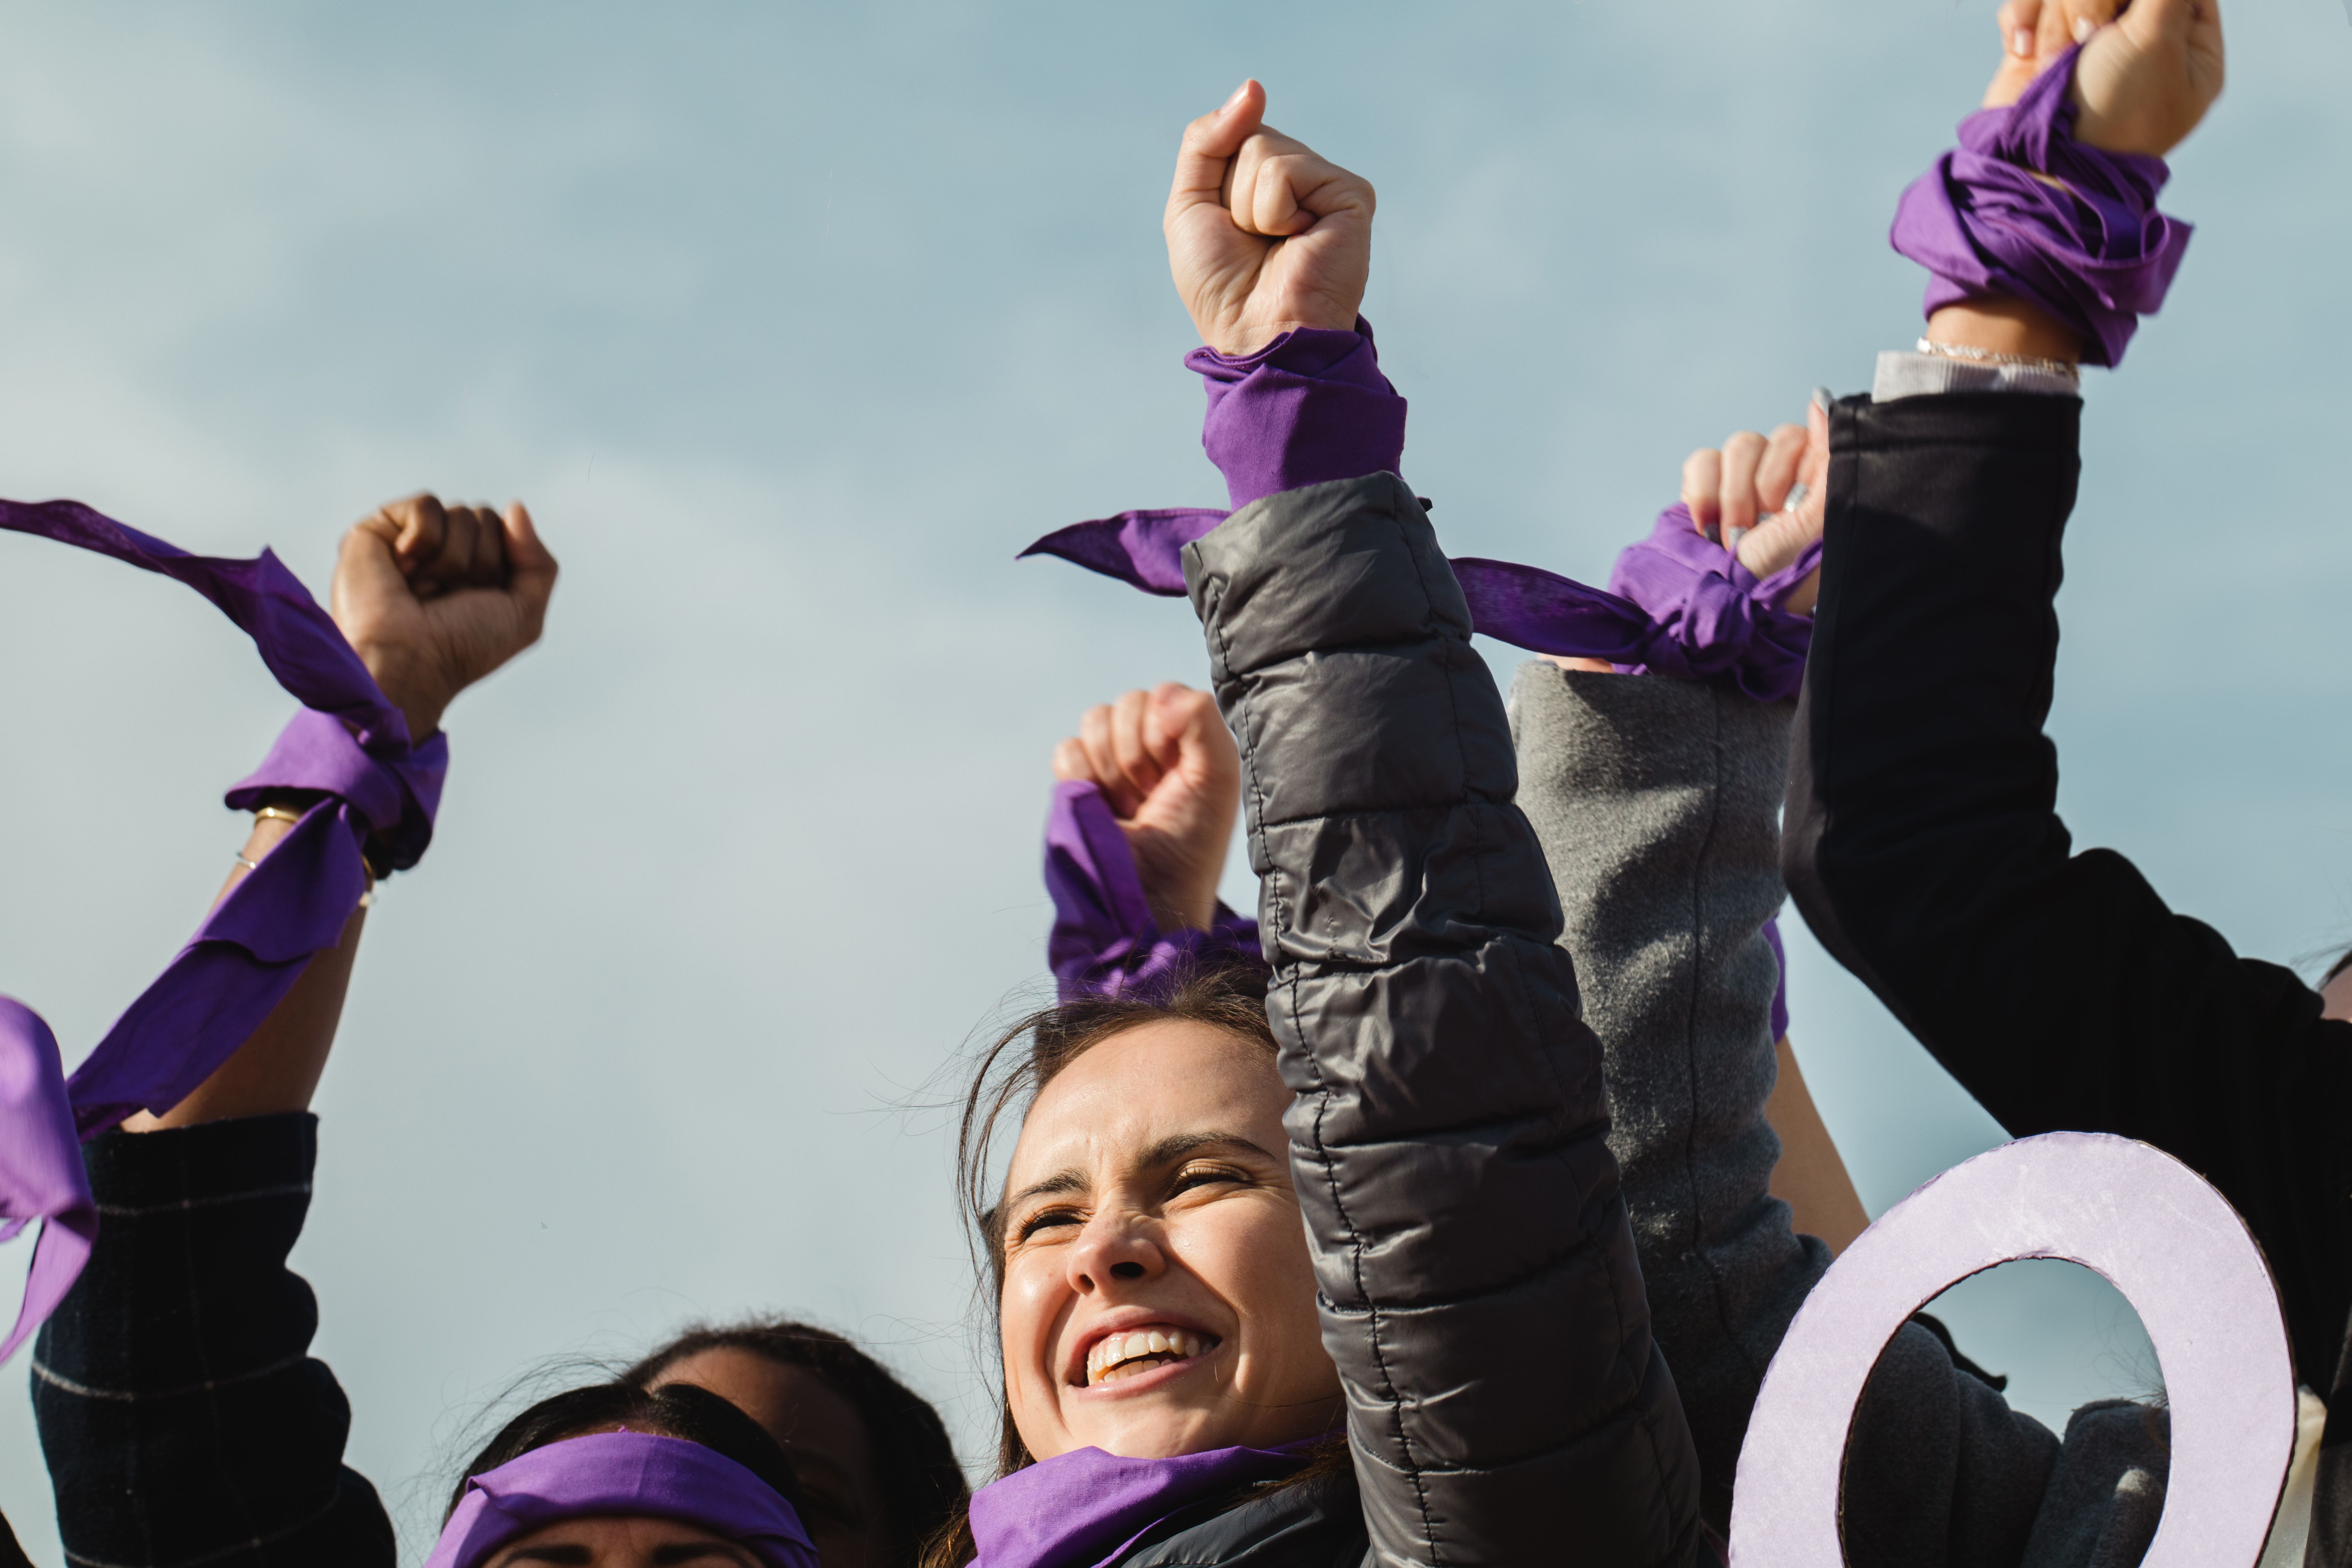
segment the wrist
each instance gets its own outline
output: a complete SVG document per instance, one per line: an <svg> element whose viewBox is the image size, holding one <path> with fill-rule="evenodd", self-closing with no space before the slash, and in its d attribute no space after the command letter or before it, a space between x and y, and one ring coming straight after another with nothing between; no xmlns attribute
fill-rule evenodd
<svg viewBox="0 0 2352 1568"><path fill-rule="evenodd" d="M2003 295L1941 306L1928 318L1927 336L1928 342L2019 358L2079 363L2083 356L2083 340L2037 306Z"/></svg>
<svg viewBox="0 0 2352 1568"><path fill-rule="evenodd" d="M386 699L402 711L409 731L411 744L421 744L438 731L440 721L454 693L420 659L402 650L361 647L356 650Z"/></svg>

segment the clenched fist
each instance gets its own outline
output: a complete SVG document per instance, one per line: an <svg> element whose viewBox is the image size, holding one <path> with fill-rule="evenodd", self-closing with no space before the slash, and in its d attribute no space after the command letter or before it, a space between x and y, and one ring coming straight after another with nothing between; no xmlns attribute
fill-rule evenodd
<svg viewBox="0 0 2352 1568"><path fill-rule="evenodd" d="M1163 226L1174 282L1204 343L1227 354L1251 353L1286 331L1306 328L1351 330L1368 281L1374 194L1368 182L1326 161L1296 141L1264 126L1265 89L1253 79L1244 83L1221 109L1191 123L1184 132Z"/></svg>
<svg viewBox="0 0 2352 1568"><path fill-rule="evenodd" d="M1805 546L1822 535L1825 515L1829 433L1827 410L1817 401L1809 409L1807 426L1781 425L1769 437L1755 432L1737 432L1720 447L1695 451L1685 464L1681 496L1700 531L1724 544L1755 577L1767 578L1793 563ZM1788 596L1783 607L1795 614L1811 614L1818 596L1818 568Z"/></svg>
<svg viewBox="0 0 2352 1568"><path fill-rule="evenodd" d="M2000 12L2005 58L1984 99L1988 109L2014 103L2038 74L2075 41L2085 44L2075 68L2073 96L2077 110L2074 134L2083 144L2117 153L2163 156L2188 136L2217 99L2224 84L2226 61L2218 0L2008 0Z"/></svg>
<svg viewBox="0 0 2352 1568"><path fill-rule="evenodd" d="M444 710L457 694L537 641L559 569L520 502L497 513L486 507L447 507L429 493L391 503L349 530L342 542L331 593L331 615L387 697L404 711L414 742L422 742L437 730Z"/></svg>
<svg viewBox="0 0 2352 1568"><path fill-rule="evenodd" d="M1052 761L1057 780L1094 782L1103 790L1130 846L1155 922L1164 931L1209 928L1214 917L1216 895L1239 805L1239 759L1235 745L1210 695L1168 681L1150 691L1132 690L1084 714L1079 735L1059 742Z"/></svg>

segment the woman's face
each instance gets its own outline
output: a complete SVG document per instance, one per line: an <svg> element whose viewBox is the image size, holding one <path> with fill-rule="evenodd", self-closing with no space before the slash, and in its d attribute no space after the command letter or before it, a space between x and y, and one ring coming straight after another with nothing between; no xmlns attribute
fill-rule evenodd
<svg viewBox="0 0 2352 1568"><path fill-rule="evenodd" d="M866 1426L856 1407L807 1369L784 1365L746 1350L728 1346L683 1358L662 1371L656 1386L682 1383L699 1386L730 1401L768 1430L791 1460L806 1504L802 1520L824 1568L887 1568L890 1544L889 1523Z"/></svg>
<svg viewBox="0 0 2352 1568"><path fill-rule="evenodd" d="M1006 1263L1002 1303L1002 1349L1013 1419L1032 1454L1041 1460L1087 1446L1129 1458L1162 1458L1234 1446L1269 1447L1318 1435L1338 1425L1342 1405L1338 1375L1320 1342L1307 1247L1287 1167L1281 1115L1290 1098L1264 1051L1209 1026L1169 1020L1135 1027L1094 1046L1064 1069L1035 1100L1015 1147L1001 1213Z"/></svg>
<svg viewBox="0 0 2352 1568"><path fill-rule="evenodd" d="M2323 988L2322 993L2325 1003L2324 1016L2352 1022L2352 969L2347 969Z"/></svg>
<svg viewBox="0 0 2352 1568"><path fill-rule="evenodd" d="M558 1521L506 1544L488 1560L488 1568L761 1568L759 1557L750 1550L688 1523L640 1516L595 1516Z"/></svg>

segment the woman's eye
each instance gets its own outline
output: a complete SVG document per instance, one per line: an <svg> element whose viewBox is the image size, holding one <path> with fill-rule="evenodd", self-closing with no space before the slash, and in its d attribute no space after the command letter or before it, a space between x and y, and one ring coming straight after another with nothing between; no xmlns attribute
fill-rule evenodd
<svg viewBox="0 0 2352 1568"><path fill-rule="evenodd" d="M1079 1215L1073 1211L1066 1209L1049 1209L1033 1215L1023 1221L1016 1232L1016 1241L1025 1242L1049 1229L1059 1226L1075 1226L1082 1223Z"/></svg>
<svg viewBox="0 0 2352 1568"><path fill-rule="evenodd" d="M1173 1190L1179 1193L1213 1185L1243 1184L1249 1179L1245 1173L1228 1167L1204 1166L1201 1167L1188 1167L1178 1173L1172 1184Z"/></svg>

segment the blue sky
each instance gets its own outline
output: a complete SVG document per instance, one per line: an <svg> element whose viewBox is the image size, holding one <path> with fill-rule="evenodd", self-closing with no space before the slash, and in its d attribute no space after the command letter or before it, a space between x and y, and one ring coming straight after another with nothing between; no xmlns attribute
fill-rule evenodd
<svg viewBox="0 0 2352 1568"><path fill-rule="evenodd" d="M321 1300L319 1344L355 1405L350 1457L399 1508L412 1561L482 1405L548 1357L629 1354L692 1315L793 1309L868 1339L983 1449L967 1262L948 1194L941 1066L985 1021L1037 992L1045 909L1035 865L1050 746L1087 703L1202 666L1189 615L1015 550L1053 525L1128 506L1216 502L1156 224L1177 129L1253 73L1270 85L1274 121L1371 176L1382 197L1369 312L1413 416L1406 468L1454 549L1596 576L1670 496L1685 450L1795 414L1809 386L1864 387L1874 352L1915 335L1920 276L1883 244L1895 195L1945 144L1992 64L1990 6L1948 0L1299 5L25 5L0 14L0 494L75 496L192 548L243 554L269 542L321 590L341 526L411 489L531 502L566 571L546 645L454 710L452 783L433 857L383 894L325 1088L319 1193L297 1261ZM2091 395L2055 727L2077 840L2126 848L2171 897L2256 954L2289 962L2352 942L2352 731L2346 722L2351 546L2341 479L2352 340L2352 27L2327 0L2234 6L2231 95L2179 159L2169 205L2200 226L2170 306ZM191 595L45 544L0 537L1 988L42 1008L77 1058L189 931L240 837L217 793L257 759L287 707L233 631ZM1873 1002L1799 936L1793 1036L1873 1209L2000 1135ZM2126 1311L2063 1264L1995 1274L1951 1305L1963 1345L2053 1419L2084 1395L2156 1381ZM26 1402L0 1398L0 1503L40 1563L59 1563Z"/></svg>

